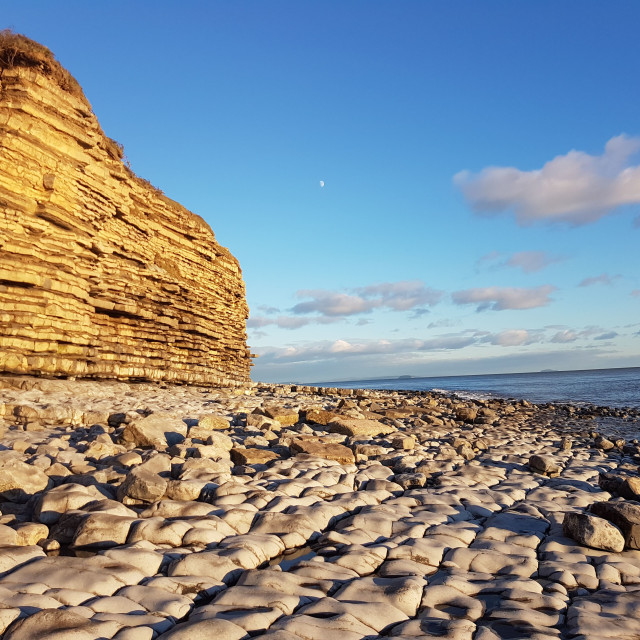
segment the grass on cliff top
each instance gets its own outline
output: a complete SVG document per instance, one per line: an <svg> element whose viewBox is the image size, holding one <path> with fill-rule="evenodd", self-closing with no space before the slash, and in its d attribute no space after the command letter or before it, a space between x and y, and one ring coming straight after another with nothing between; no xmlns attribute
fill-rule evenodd
<svg viewBox="0 0 640 640"><path fill-rule="evenodd" d="M0 30L0 70L9 69L15 67L36 67L42 73L52 78L63 90L86 100L79 84L73 77L56 59L53 53L45 46L21 34L15 33L8 29Z"/></svg>
<svg viewBox="0 0 640 640"><path fill-rule="evenodd" d="M80 85L75 79L57 60L49 48L21 34L15 33L9 29L0 30L0 77L2 74L2 70L17 67L26 67L37 68L40 72L54 80L64 91L81 98L88 103ZM105 139L104 147L108 154L115 159L124 160L125 169L132 179L155 192L157 196L173 205L178 204L165 196L161 189L157 188L148 181L136 175L129 166L124 155L123 145L103 134Z"/></svg>

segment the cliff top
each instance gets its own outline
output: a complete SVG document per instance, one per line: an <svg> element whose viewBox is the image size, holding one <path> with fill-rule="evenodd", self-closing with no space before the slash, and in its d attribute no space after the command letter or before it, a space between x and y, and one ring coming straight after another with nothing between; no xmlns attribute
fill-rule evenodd
<svg viewBox="0 0 640 640"><path fill-rule="evenodd" d="M0 78L3 70L19 67L36 69L40 73L49 78L54 82L64 91L80 99L93 111L90 104L77 80L63 67L49 48L21 34L15 33L9 29L0 30ZM125 171L132 179L153 191L162 200L170 206L178 206L186 217L196 221L198 225L210 226L200 216L184 208L178 203L164 195L161 189L153 185L147 180L135 174L128 165L124 157L124 148L122 144L107 136L97 122L97 126L105 140L104 148L112 158L121 161ZM225 247L219 247L223 253L231 255Z"/></svg>
<svg viewBox="0 0 640 640"><path fill-rule="evenodd" d="M15 33L8 29L0 30L0 70L16 67L37 67L41 73L52 78L63 90L86 100L80 85L75 79L56 59L54 55L47 47L20 34Z"/></svg>

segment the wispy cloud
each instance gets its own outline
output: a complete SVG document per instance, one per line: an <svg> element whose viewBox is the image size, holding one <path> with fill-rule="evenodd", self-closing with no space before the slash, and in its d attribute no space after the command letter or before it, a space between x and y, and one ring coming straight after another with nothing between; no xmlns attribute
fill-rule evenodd
<svg viewBox="0 0 640 640"><path fill-rule="evenodd" d="M276 307L265 305L261 305L257 308L261 311L266 314L270 314L279 313L280 309Z"/></svg>
<svg viewBox="0 0 640 640"><path fill-rule="evenodd" d="M551 338L551 342L556 343L567 343L574 342L578 339L578 335L575 331L571 330L563 330L558 332Z"/></svg>
<svg viewBox="0 0 640 640"><path fill-rule="evenodd" d="M631 296L636 297L640 297L640 289L636 289L631 292Z"/></svg>
<svg viewBox="0 0 640 640"><path fill-rule="evenodd" d="M544 358L552 352L541 352L539 347L529 348L534 344L557 344L561 351L553 352L555 361L532 368L558 367L559 360L568 368L575 368L574 358L577 353L611 355L611 347L605 342L619 336L616 331L593 326L580 329L567 327L549 326L542 329L511 328L495 332L473 329L422 339L362 339L344 338L333 340L312 341L284 346L259 347L254 349L260 356L257 365L261 370L282 376L286 372L304 372L320 381L321 372L333 371L333 379L366 375L366 371L375 371L375 375L383 375L387 372L413 373L440 363L430 375L446 375L448 363L464 363L473 368L473 363L478 362L478 373L490 371L486 363L500 360L517 362L532 358ZM496 353L495 347L499 347L504 356L481 356L484 352Z"/></svg>
<svg viewBox="0 0 640 640"><path fill-rule="evenodd" d="M325 316L348 316L371 312L375 309L386 309L396 311L405 311L424 312L427 306L433 306L443 298L443 292L427 287L420 281L401 281L390 283L384 283L349 289L344 292L340 292L325 290L303 290L296 292L298 297L312 299L296 304L291 310L294 314L299 315L315 313Z"/></svg>
<svg viewBox="0 0 640 640"><path fill-rule="evenodd" d="M549 254L543 251L524 251L512 254L505 262L505 266L520 268L525 273L532 273L540 271L552 264L564 260L563 256L557 256Z"/></svg>
<svg viewBox="0 0 640 640"><path fill-rule="evenodd" d="M480 267L488 264L493 269L508 267L519 268L525 273L532 273L540 271L552 264L564 260L564 256L553 255L543 251L524 251L515 253L509 256L497 251L493 251L477 260L476 266Z"/></svg>
<svg viewBox="0 0 640 640"><path fill-rule="evenodd" d="M552 222L561 221L576 225L591 223L611 213L620 206L640 203L640 166L631 164L631 159L640 149L640 139L621 135L612 138L606 143L604 153L598 156L575 150L549 161L540 169L525 171L512 167L488 167L475 174L468 171L462 171L454 176L454 182L461 190L474 211L481 214L499 213L509 211L513 212L519 224L524 225L540 221Z"/></svg>
<svg viewBox="0 0 640 640"><path fill-rule="evenodd" d="M509 309L516 310L530 309L548 305L551 301L550 294L557 289L551 285L543 285L535 288L520 288L498 287L476 288L454 292L451 297L456 305L477 304L477 311L492 310L505 310Z"/></svg>
<svg viewBox="0 0 640 640"><path fill-rule="evenodd" d="M319 341L285 347L265 347L256 349L262 359L295 362L302 362L312 360L338 359L385 354L398 354L416 352L441 352L462 349L478 342L480 337L471 333L445 335L429 339L367 340L354 340L340 339L332 341Z"/></svg>
<svg viewBox="0 0 640 640"><path fill-rule="evenodd" d="M325 316L346 316L369 312L378 305L372 300L367 300L360 296L339 293L323 290L301 290L296 294L300 297L309 297L313 299L297 304L290 310L296 314L301 314L318 313Z"/></svg>
<svg viewBox="0 0 640 640"><path fill-rule="evenodd" d="M612 286L615 280L619 279L622 276L618 275L611 276L607 273L603 273L599 275L592 277L588 277L584 279L579 283L578 287L585 287L597 285L601 284L608 286Z"/></svg>
<svg viewBox="0 0 640 640"><path fill-rule="evenodd" d="M494 333L486 331L472 330L456 333L445 334L428 339L366 340L340 339L332 341L318 341L284 347L264 347L255 349L263 359L278 361L299 362L311 360L338 359L386 354L386 355L411 353L422 354L458 351L474 345L489 344L504 347L517 347L544 341L544 331L521 329L510 329Z"/></svg>
<svg viewBox="0 0 640 640"><path fill-rule="evenodd" d="M543 332L537 331L533 331L521 329L515 330L507 330L485 336L481 341L490 344L500 346L519 346L531 344L543 341Z"/></svg>
<svg viewBox="0 0 640 640"><path fill-rule="evenodd" d="M619 334L615 331L611 331L604 333L595 337L594 336L594 340L609 340L614 338L618 336Z"/></svg>
<svg viewBox="0 0 640 640"><path fill-rule="evenodd" d="M266 326L273 325L283 329L297 329L312 324L327 324L340 321L340 318L334 318L318 317L310 318L281 315L276 317L272 317L258 316L249 318L246 324L247 328L252 329L262 328Z"/></svg>
<svg viewBox="0 0 640 640"><path fill-rule="evenodd" d="M598 340L600 335L607 335L615 332L615 338L618 334L614 331L607 331L605 328L596 326L589 326L581 329L571 328L563 328L555 333L550 339L549 341L553 343L570 343L579 340L589 339Z"/></svg>

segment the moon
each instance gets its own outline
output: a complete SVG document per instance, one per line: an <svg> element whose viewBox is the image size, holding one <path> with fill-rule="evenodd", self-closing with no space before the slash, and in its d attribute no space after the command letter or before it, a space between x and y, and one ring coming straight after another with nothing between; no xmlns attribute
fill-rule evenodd
<svg viewBox="0 0 640 640"><path fill-rule="evenodd" d="M320 179L319 184L322 189L325 185L325 182L322 180L321 181Z"/></svg>

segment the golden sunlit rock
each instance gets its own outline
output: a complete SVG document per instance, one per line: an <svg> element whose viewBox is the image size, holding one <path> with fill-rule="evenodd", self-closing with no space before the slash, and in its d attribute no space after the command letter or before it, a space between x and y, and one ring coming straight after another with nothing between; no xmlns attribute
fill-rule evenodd
<svg viewBox="0 0 640 640"><path fill-rule="evenodd" d="M247 349L245 323L248 313L240 265L227 249L218 245L208 224L132 173L122 160L122 147L104 134L79 86L45 47L16 34L0 32L0 284L0 372L100 378L137 379L228 385L237 385L249 381L250 356Z"/></svg>

